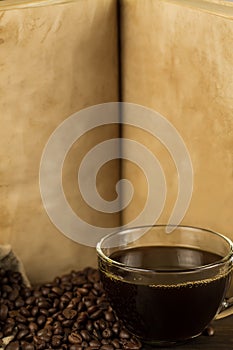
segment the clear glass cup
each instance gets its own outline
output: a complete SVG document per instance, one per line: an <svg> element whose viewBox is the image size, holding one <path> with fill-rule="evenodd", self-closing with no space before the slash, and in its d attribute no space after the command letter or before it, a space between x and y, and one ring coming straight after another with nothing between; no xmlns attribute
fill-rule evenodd
<svg viewBox="0 0 233 350"><path fill-rule="evenodd" d="M120 319L124 322L127 329L142 340L155 346L166 346L184 342L200 335L213 319L220 318L232 313L231 299L226 300L226 294L230 284L233 260L233 244L230 239L218 233L199 228L184 226L171 227L173 232L167 234L167 225L153 225L126 229L109 235L103 238L97 245L98 264L103 284L114 310Z"/></svg>

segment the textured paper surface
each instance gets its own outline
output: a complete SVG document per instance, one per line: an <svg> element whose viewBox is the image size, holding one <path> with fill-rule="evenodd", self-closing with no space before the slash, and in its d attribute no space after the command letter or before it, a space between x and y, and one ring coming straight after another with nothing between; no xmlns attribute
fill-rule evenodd
<svg viewBox="0 0 233 350"><path fill-rule="evenodd" d="M39 190L39 165L43 149L50 135L60 123L74 113L85 107L118 99L116 13L116 0L79 0L60 4L55 2L23 3L17 9L17 3L4 1L0 5L0 114L1 118L0 137L0 156L1 160L0 171L0 244L10 244L24 264L29 279L33 282L50 280L58 274L89 265L96 265L95 250L75 243L61 234L50 221L43 207ZM70 156L71 161L66 163L64 171L64 183L68 182L66 196L73 196L74 189L77 185L75 177L72 173L76 155L80 156L98 139L118 136L117 128L111 128L94 132L90 138L83 138L76 147L76 153ZM100 217L85 207L77 193L75 205L80 208L84 217L98 225L118 224L118 217ZM117 168L106 169L99 179L99 185L102 189L102 194L109 193L109 188L117 173Z"/></svg>
<svg viewBox="0 0 233 350"><path fill-rule="evenodd" d="M118 92L116 0L78 0L74 2L40 1L31 3L9 0L0 2L0 114L1 118L0 139L1 162L0 169L0 243L10 244L24 263L27 274L32 282L44 281L69 270L97 264L94 249L83 247L67 239L53 226L44 210L40 197L38 179L40 158L45 144L56 127L71 114L85 107L118 99ZM195 1L125 0L121 2L122 18L122 76L124 101L137 103L153 108L165 116L178 130L188 147L194 166L194 190L190 208L182 223L207 227L217 230L233 238L232 198L233 194L233 61L232 40L233 36L232 5L225 1ZM95 143L118 135L118 129L111 127L102 129L96 134L84 138L75 144L66 161L63 180L65 192L74 210L80 212L83 218L93 224L117 226L120 219L116 216L103 215L90 210L84 203L76 189L75 178L76 164ZM177 195L177 175L174 163L165 148L148 135L132 127L124 129L124 136L138 140L153 150L160 161L166 175L168 190L166 205L159 222L167 222ZM141 171L131 163L123 162L124 175L132 181L136 191L132 203L124 213L124 219L127 223L142 210L147 192L146 180ZM98 177L98 186L102 195L107 199L113 199L115 194L114 186L118 176L118 164L114 162L105 167Z"/></svg>
<svg viewBox="0 0 233 350"><path fill-rule="evenodd" d="M194 173L194 186L191 204L182 223L200 226L216 230L233 238L233 201L233 49L233 36L232 3L227 7L221 6L221 13L209 2L207 10L199 9L200 2L192 0L192 7L185 6L183 1L171 1L137 0L125 0L122 7L123 33L123 97L125 101L141 104L158 111L172 123L181 135L189 151L193 163ZM177 175L174 163L165 148L158 142L153 141L152 137L134 128L125 128L124 136L138 140L143 143L154 152L161 164L166 176L168 193L164 211L158 222L166 223L170 215L177 196ZM137 191L134 202L125 212L124 218L126 223L138 214L138 208L142 208L146 199L146 181L139 169L135 169L128 162L125 166L125 176L135 182Z"/></svg>

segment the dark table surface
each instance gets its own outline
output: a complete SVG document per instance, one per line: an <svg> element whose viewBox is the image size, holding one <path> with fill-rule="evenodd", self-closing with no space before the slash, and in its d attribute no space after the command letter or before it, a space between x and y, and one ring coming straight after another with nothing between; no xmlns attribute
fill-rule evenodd
<svg viewBox="0 0 233 350"><path fill-rule="evenodd" d="M215 334L212 336L200 336L194 340L188 343L181 345L173 347L164 347L159 349L164 350L172 350L170 349L182 350L233 350L233 315L224 319L219 320L214 322L213 326L215 330ZM143 350L150 350L153 348L145 347L144 346Z"/></svg>

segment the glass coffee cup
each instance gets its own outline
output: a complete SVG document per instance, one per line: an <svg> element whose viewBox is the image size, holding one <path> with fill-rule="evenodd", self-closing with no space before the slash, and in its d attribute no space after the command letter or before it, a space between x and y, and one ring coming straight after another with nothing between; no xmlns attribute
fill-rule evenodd
<svg viewBox="0 0 233 350"><path fill-rule="evenodd" d="M186 226L168 226L171 232L167 233L167 225L153 225L126 229L109 235L103 238L97 245L98 264L102 282L113 308L120 319L124 322L127 329L133 334L139 337L143 342L158 346L166 346L185 342L200 335L212 320L223 317L233 312L231 306L230 299L225 298L230 285L233 261L233 244L230 239L218 233L204 229Z"/></svg>

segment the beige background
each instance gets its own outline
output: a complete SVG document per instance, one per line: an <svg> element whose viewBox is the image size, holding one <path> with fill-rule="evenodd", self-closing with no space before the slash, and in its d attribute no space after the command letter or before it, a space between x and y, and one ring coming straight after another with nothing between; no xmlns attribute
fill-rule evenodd
<svg viewBox="0 0 233 350"><path fill-rule="evenodd" d="M95 250L75 243L62 235L50 221L42 205L39 190L39 165L43 149L50 135L61 122L78 110L99 103L118 100L117 31L116 0L80 0L65 3L40 1L32 6L23 1L20 6L9 0L0 2L0 111L1 118L0 139L0 243L10 243L25 265L27 273L32 282L44 281L69 270L96 264ZM191 203L183 223L207 227L221 232L233 238L232 198L233 194L233 55L232 47L233 29L232 5L224 6L217 0L211 7L208 1L189 1L190 7L184 6L184 1L140 0L125 0L121 2L122 20L122 91L124 101L138 103L154 109L162 114L177 128L189 150L194 169L194 189ZM71 149L64 164L63 181L65 193L73 209L89 222L101 226L117 226L120 219L118 215L105 215L91 210L83 201L76 187L76 170L86 152L99 142L118 135L118 127L111 126L101 128L81 138ZM146 133L133 127L124 127L124 136L137 140L152 150L159 160L165 173L168 186L166 206L158 222L167 222L176 199L178 179L173 160L165 148ZM145 203L147 192L146 180L141 171L132 163L123 161L123 175L132 181L135 186L135 197L123 215L125 223L137 216ZM103 197L110 200L115 198L115 186L119 173L119 164L115 161L107 164L98 175L97 182L99 190Z"/></svg>
<svg viewBox="0 0 233 350"><path fill-rule="evenodd" d="M199 9L200 2L192 1L189 8L181 1L125 0L122 7L123 57L123 101L138 103L158 111L172 123L181 135L189 151L193 163L194 175L194 184L192 200L188 211L183 220L184 224L197 225L216 230L233 238L233 78L233 6L225 7L205 2L206 9ZM166 223L171 213L177 194L177 175L174 163L168 153L163 146L141 131L127 127L123 136L138 140L151 149L160 161L165 172L168 188L168 193L165 208L158 222ZM125 223L138 213L138 206L143 207L146 200L145 179L138 169L133 168L129 162L125 166L125 176L132 179L137 185L137 192L133 203L124 214Z"/></svg>
<svg viewBox="0 0 233 350"><path fill-rule="evenodd" d="M39 189L39 165L43 149L50 135L61 122L75 112L85 107L118 99L116 0L80 0L76 1L52 5L48 2L42 2L34 8L29 4L24 4L25 8L17 8L14 4L7 7L8 2L0 2L0 114L1 118L0 137L0 155L1 159L0 170L0 243L10 243L25 265L27 273L32 282L52 279L56 275L74 269L96 264L95 250L72 242L60 233L50 221L42 205ZM81 158L82 153L97 141L118 135L117 127L93 132L91 139L82 137L77 151L70 155L72 160L64 165L64 181L68 199L73 193L77 181L71 175ZM109 187L117 175L117 167L106 169L99 181L103 194L109 191ZM118 217L100 217L93 212L85 217L90 223L96 222L100 225L118 224ZM77 194L76 204L84 213L88 211Z"/></svg>

